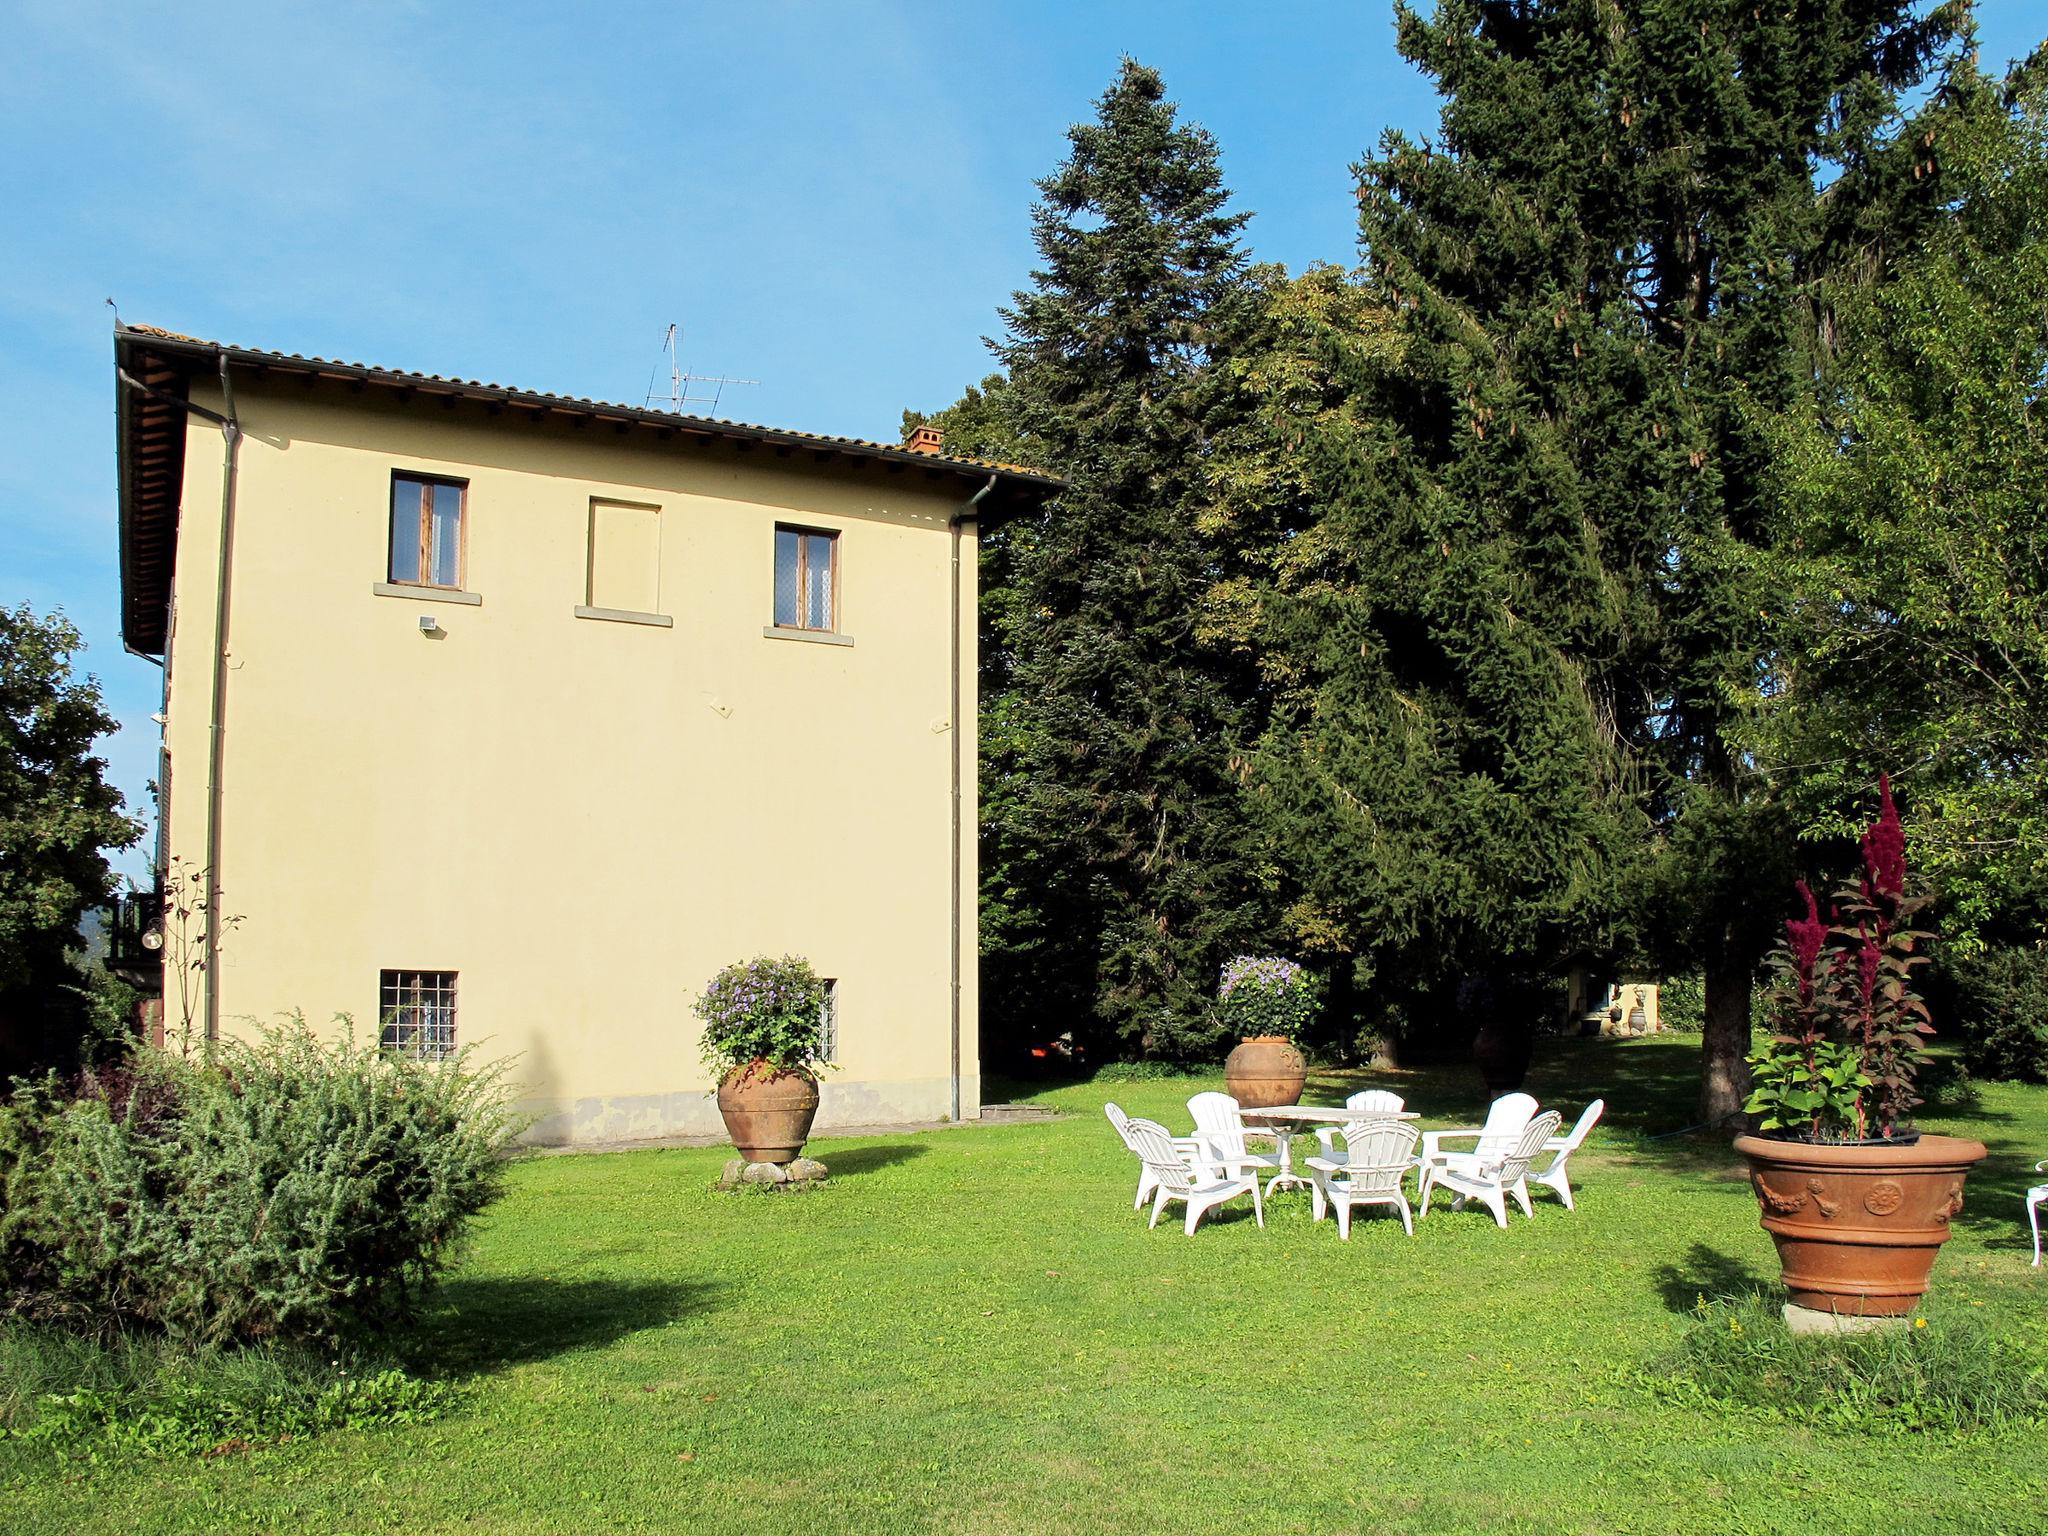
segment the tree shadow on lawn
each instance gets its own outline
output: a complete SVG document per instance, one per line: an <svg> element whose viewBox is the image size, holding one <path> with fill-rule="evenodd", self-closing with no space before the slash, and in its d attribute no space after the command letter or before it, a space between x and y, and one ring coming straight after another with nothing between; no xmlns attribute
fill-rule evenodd
<svg viewBox="0 0 2048 1536"><path fill-rule="evenodd" d="M1653 1272L1653 1283L1670 1312L1690 1314L1702 1297L1709 1301L1735 1298L1776 1286L1776 1277L1764 1274L1744 1260L1731 1257L1696 1241L1689 1246L1681 1264L1662 1263Z"/></svg>
<svg viewBox="0 0 2048 1536"><path fill-rule="evenodd" d="M825 1148L819 1160L825 1163L829 1177L855 1176L868 1173L926 1155L928 1147L921 1143L907 1142L863 1147Z"/></svg>
<svg viewBox="0 0 2048 1536"><path fill-rule="evenodd" d="M609 1344L632 1333L660 1326L717 1305L720 1287L706 1282L512 1276L459 1276L440 1285L406 1350L414 1363L440 1375L463 1377L488 1374L511 1366Z"/></svg>

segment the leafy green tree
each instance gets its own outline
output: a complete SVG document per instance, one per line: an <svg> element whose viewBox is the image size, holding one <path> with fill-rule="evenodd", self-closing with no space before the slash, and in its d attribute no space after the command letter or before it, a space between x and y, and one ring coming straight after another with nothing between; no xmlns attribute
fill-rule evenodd
<svg viewBox="0 0 2048 1536"><path fill-rule="evenodd" d="M129 847L141 837L142 827L123 813L121 795L105 781L105 762L91 752L94 739L118 727L104 710L96 681L74 677L69 659L81 642L77 629L59 613L41 619L23 605L0 611L0 1071L21 1071L65 1053L86 1022L79 975L69 957L85 912L111 895L114 881L103 850Z"/></svg>
<svg viewBox="0 0 2048 1536"><path fill-rule="evenodd" d="M948 413L956 420L993 399L1005 428L975 442L1022 453L1069 478L1070 489L1006 535L1007 570L993 593L997 676L986 700L984 771L984 997L993 1038L1063 1020L1113 1036L1130 1048L1170 1054L1193 1047L1221 959L1258 930L1260 893L1244 855L1246 830L1230 761L1242 687L1229 659L1200 645L1195 624L1213 563L1196 526L1213 399L1205 387L1224 313L1248 291L1239 235L1247 215L1229 212L1211 136L1181 121L1156 72L1127 59L1092 120L1071 129L1069 158L1040 184L1033 231L1043 265L1005 313L1007 336L995 346L1007 377Z"/></svg>
<svg viewBox="0 0 2048 1536"><path fill-rule="evenodd" d="M1449 660L1401 737L1354 737L1353 785L1385 776L1418 829L1506 830L1537 861L1565 854L1546 840L1552 814L1612 855L1631 800L1648 812L1657 867L1648 936L1699 961L1707 981L1702 1110L1720 1119L1742 1103L1750 984L1765 947L1786 844L1783 812L1742 754L1742 733L1757 704L1771 600L1769 446L1758 419L1805 397L1831 285L1873 269L1940 210L1899 125L1900 104L1963 22L1966 8L1883 0L1819 0L1800 7L1732 5L1723 0L1441 0L1430 17L1397 4L1399 46L1444 92L1440 140L1426 144L1392 133L1361 166L1361 234L1373 285L1401 318L1410 395L1393 401L1396 437L1355 515L1405 520L1406 589L1440 577L1411 649ZM1352 689L1368 719L1372 669L1397 665L1360 633L1353 666L1330 641L1331 689ZM1478 929L1516 944L1553 941L1506 908ZM1390 807L1362 798L1355 831L1364 847ZM1561 942L1599 914L1591 902L1552 926ZM1578 865L1596 883L1617 870L1612 858ZM1459 862L1442 870L1511 871L1511 863ZM1437 805L1416 798L1434 777Z"/></svg>
<svg viewBox="0 0 2048 1536"><path fill-rule="evenodd" d="M1809 405L1769 421L1786 527L1778 699L1759 732L1763 751L1803 769L1793 784L1800 823L1814 834L1841 835L1854 802L1888 768L1901 785L1917 858L1945 887L1949 941L1979 939L2048 883L2048 465L2042 429L2048 366L2048 95L2037 63L2002 90L1965 66L1947 82L1942 124L1924 129L1916 146L1955 209L1877 282L1840 294L1822 391Z"/></svg>

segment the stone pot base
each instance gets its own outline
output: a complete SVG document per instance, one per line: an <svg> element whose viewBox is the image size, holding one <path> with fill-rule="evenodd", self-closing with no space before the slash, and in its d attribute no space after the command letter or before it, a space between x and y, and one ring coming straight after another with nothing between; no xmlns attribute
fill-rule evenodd
<svg viewBox="0 0 2048 1536"><path fill-rule="evenodd" d="M1904 1313L1893 1315L1827 1313L1787 1302L1783 1307L1782 1314L1789 1332L1796 1336L1860 1334L1904 1327L1908 1322L1908 1315Z"/></svg>
<svg viewBox="0 0 2048 1536"><path fill-rule="evenodd" d="M818 1184L825 1180L828 1170L824 1164L815 1160L799 1157L786 1164L767 1162L751 1162L737 1157L727 1161L716 1186L719 1190L730 1190L745 1186L769 1188L787 1188Z"/></svg>

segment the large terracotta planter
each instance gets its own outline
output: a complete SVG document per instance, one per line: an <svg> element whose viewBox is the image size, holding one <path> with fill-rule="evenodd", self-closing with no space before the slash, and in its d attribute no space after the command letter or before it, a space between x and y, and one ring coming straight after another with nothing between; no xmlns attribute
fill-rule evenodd
<svg viewBox="0 0 2048 1536"><path fill-rule="evenodd" d="M1818 1312L1883 1317L1911 1313L1927 1289L1933 1262L1962 1206L1968 1169L1987 1155L1982 1143L1932 1134L1905 1145L1820 1145L1743 1135L1733 1145L1748 1161L1764 1227L1776 1243L1791 1304Z"/></svg>
<svg viewBox="0 0 2048 1536"><path fill-rule="evenodd" d="M739 1154L749 1162L787 1164L802 1152L817 1111L820 1095L815 1078L803 1070L776 1070L763 1061L757 1060L727 1074L718 1089L717 1102L730 1137Z"/></svg>
<svg viewBox="0 0 2048 1536"><path fill-rule="evenodd" d="M1228 1054L1225 1065L1226 1088L1243 1108L1261 1108L1297 1104L1306 1079L1306 1062L1300 1051L1282 1036L1246 1038Z"/></svg>

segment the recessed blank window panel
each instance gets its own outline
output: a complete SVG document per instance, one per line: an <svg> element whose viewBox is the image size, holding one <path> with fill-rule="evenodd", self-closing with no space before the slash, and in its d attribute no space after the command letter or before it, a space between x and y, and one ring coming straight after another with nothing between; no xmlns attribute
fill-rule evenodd
<svg viewBox="0 0 2048 1536"><path fill-rule="evenodd" d="M660 514L656 507L593 499L591 506L587 603L594 607L651 614L659 610Z"/></svg>

